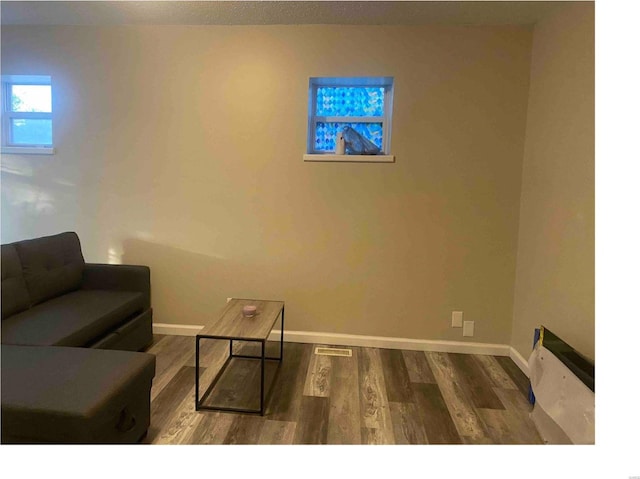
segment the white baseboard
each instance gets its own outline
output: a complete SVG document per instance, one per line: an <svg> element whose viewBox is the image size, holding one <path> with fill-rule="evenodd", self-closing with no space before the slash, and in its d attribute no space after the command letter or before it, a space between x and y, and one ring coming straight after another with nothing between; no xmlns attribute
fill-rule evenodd
<svg viewBox="0 0 640 479"><path fill-rule="evenodd" d="M504 356L512 356L512 349L509 345L485 343L451 341L439 340L429 340L402 338L355 335L347 334L295 331L284 331L284 340L289 342L349 346L356 346L395 349L456 353ZM160 334L194 336L201 330L203 326L193 325L183 325L160 323L153 323L153 334ZM268 340L275 341L280 339L281 330L272 330Z"/></svg>
<svg viewBox="0 0 640 479"><path fill-rule="evenodd" d="M527 377L529 377L529 372L528 361L516 350L512 347L510 347L509 356Z"/></svg>
<svg viewBox="0 0 640 479"><path fill-rule="evenodd" d="M457 353L505 356L509 356L509 346L500 344L465 342L438 340L427 340L404 338L369 336L332 333L323 333L285 330L284 337L285 341L300 343L310 343L331 345L373 347L378 348ZM280 336L280 330L273 330L268 340L278 340Z"/></svg>

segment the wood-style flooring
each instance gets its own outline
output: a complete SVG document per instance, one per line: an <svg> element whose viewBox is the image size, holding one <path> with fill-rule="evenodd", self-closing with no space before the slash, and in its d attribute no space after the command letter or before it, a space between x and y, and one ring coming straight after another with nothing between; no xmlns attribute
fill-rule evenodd
<svg viewBox="0 0 640 479"><path fill-rule="evenodd" d="M156 372L151 393L151 425L143 443L159 444L542 444L541 439L529 416L531 407L527 400L528 380L510 358L489 356L352 347L352 357L320 356L314 354L315 344L284 343L284 363L276 372L275 363L268 362L266 385L274 384L265 416L213 411L195 411L195 337L155 335L153 344L146 351L156 355ZM216 385L215 393L206 399L213 404L255 408L259 399L259 361L234 359ZM200 383L205 389L228 356L228 341L201 341ZM234 342L234 353L255 354L254 344ZM268 343L267 355L278 355L279 343Z"/></svg>

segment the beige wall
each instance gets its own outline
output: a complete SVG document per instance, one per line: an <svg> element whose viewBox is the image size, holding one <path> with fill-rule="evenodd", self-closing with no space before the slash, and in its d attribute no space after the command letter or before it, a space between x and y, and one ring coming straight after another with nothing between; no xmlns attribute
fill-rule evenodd
<svg viewBox="0 0 640 479"><path fill-rule="evenodd" d="M544 325L584 354L595 359L594 338L594 37L594 6L582 4L567 7L559 13L537 24L534 30L531 65L531 76L523 172L512 346L527 358L530 353L534 327Z"/></svg>
<svg viewBox="0 0 640 479"><path fill-rule="evenodd" d="M49 74L53 77L56 156L2 156L2 242L70 230L78 230L87 261L141 263L151 265L155 322L202 325L230 296L284 299L287 303L287 329L414 338L463 340L460 329L450 329L450 311L461 309L476 326L475 342L509 343L512 322L522 158L530 67L531 29L520 27L344 27L323 26L221 27L2 27L2 73ZM367 76L394 76L396 81L392 143L396 164L304 163L309 76Z"/></svg>

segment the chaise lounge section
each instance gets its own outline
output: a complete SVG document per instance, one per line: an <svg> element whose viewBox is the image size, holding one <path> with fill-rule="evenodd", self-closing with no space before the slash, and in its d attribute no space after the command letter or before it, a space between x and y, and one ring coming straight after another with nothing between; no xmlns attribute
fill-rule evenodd
<svg viewBox="0 0 640 479"><path fill-rule="evenodd" d="M150 406L149 395L155 371L155 355L123 351L60 347L20 346L2 345L2 443L112 444L135 443L144 437L149 426L150 416Z"/></svg>

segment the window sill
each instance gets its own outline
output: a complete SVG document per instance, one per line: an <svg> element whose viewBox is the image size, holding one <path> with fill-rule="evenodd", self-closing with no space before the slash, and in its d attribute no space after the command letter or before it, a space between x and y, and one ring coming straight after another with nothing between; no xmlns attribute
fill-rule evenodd
<svg viewBox="0 0 640 479"><path fill-rule="evenodd" d="M56 152L55 148L51 147L23 147L7 146L3 146L0 150L2 154L16 154L39 155L54 155Z"/></svg>
<svg viewBox="0 0 640 479"><path fill-rule="evenodd" d="M306 162L351 162L374 163L395 163L395 155L346 155L324 154L304 154L302 159Z"/></svg>

